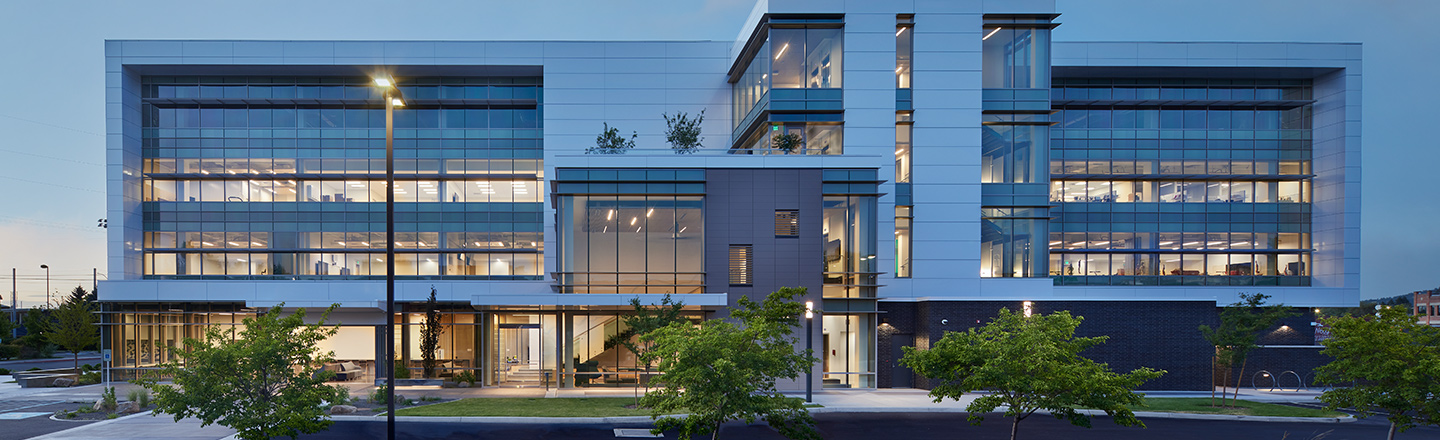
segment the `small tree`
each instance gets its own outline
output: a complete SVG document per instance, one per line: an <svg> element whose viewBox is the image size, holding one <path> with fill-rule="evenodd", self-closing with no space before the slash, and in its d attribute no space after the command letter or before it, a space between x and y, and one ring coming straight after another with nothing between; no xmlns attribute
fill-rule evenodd
<svg viewBox="0 0 1440 440"><path fill-rule="evenodd" d="M596 146L587 148L586 154L624 154L626 151L635 147L635 141L639 135L632 131L632 135L628 140L620 135L617 128L609 127L607 123L603 123L604 129L601 134L596 137Z"/></svg>
<svg viewBox="0 0 1440 440"><path fill-rule="evenodd" d="M80 351L97 343L99 338L98 318L94 312L93 303L86 301L86 293L83 288L77 288L78 295L73 294L66 299L53 314L56 320L55 324L46 335L46 339L70 351L74 359L74 368L79 370L78 356Z"/></svg>
<svg viewBox="0 0 1440 440"><path fill-rule="evenodd" d="M793 154L803 146L803 140L799 135L791 133L778 133L772 136L772 148L786 153L787 154Z"/></svg>
<svg viewBox="0 0 1440 440"><path fill-rule="evenodd" d="M1198 327L1205 339L1216 347L1215 363L1223 368L1226 375L1222 380L1222 405L1228 384L1228 375L1237 363L1242 367L1236 381L1236 390L1232 405L1238 398L1238 390L1243 377L1249 353L1258 348L1258 339L1261 332L1273 326L1282 319L1294 315L1293 311L1280 304L1268 306L1264 305L1269 296L1260 293L1252 294L1240 293L1241 301L1226 306L1220 313L1220 326L1214 329L1202 324Z"/></svg>
<svg viewBox="0 0 1440 440"><path fill-rule="evenodd" d="M652 348L654 342L643 338L651 332L677 323L681 324L689 322L683 315L683 301L674 301L670 295L666 294L658 305L647 307L642 305L638 297L631 299L630 303L634 311L632 315L625 316L623 320L627 328L606 341L605 346L607 350L617 345L623 346L635 354L640 364L644 365L644 374L649 375L650 369L656 358ZM636 405L640 404L637 386ZM645 390L649 392L648 381L645 381Z"/></svg>
<svg viewBox="0 0 1440 440"><path fill-rule="evenodd" d="M678 428L682 440L709 433L712 439L719 438L720 425L729 420L743 420L750 424L761 418L786 437L794 439L819 439L813 420L800 399L787 397L777 391L775 383L778 378L796 379L816 362L809 350L796 351L793 333L805 308L792 299L805 295L805 288L782 288L758 303L742 296L730 315L741 324L713 318L697 326L676 322L647 334L641 339L652 344L651 349L659 360L660 375L653 379L660 387L646 393L640 403L652 409L652 416L656 421L655 433ZM663 416L675 413L689 414L682 418Z"/></svg>
<svg viewBox="0 0 1440 440"><path fill-rule="evenodd" d="M426 319L420 330L420 346L423 368L423 377L428 378L436 377L436 355L439 347L440 337L444 331L436 298L436 291L433 285L426 304Z"/></svg>
<svg viewBox="0 0 1440 440"><path fill-rule="evenodd" d="M701 125L704 119L705 110L702 109L696 118L690 120L685 112L680 112L674 118L662 113L667 125L666 136L666 141L671 144L673 150L678 154L692 154L702 148Z"/></svg>
<svg viewBox="0 0 1440 440"><path fill-rule="evenodd" d="M1328 383L1354 382L1352 386L1325 391L1319 398L1331 410L1350 408L1356 411L1358 417L1369 417L1379 411L1385 412L1390 423L1387 438L1393 440L1396 432L1403 432L1417 425L1440 425L1440 361L1440 328L1420 324L1409 313L1409 308L1376 306L1379 312L1372 316L1327 318L1322 321L1330 329L1331 338L1321 343L1326 347L1320 352L1334 360L1316 370L1316 380Z"/></svg>
<svg viewBox="0 0 1440 440"><path fill-rule="evenodd" d="M332 424L322 405L339 400L339 392L324 383L335 374L321 368L332 359L332 353L319 351L318 342L336 334L338 327L324 324L330 312L339 305L333 305L324 312L316 324L304 324L304 309L284 317L280 304L257 316L245 319L239 337L232 339L230 332L217 326L209 329L202 340L187 338L184 342L186 350L178 354L183 361L167 363L137 382L155 394L156 413L172 414L177 422L189 416L200 419L203 427L215 423L237 430L237 437L246 440L261 440L283 436L295 437L322 431ZM158 383L161 377L173 377L173 386Z"/></svg>
<svg viewBox="0 0 1440 440"><path fill-rule="evenodd" d="M1103 343L1108 337L1074 337L1074 331L1084 319L1065 311L1029 317L1001 308L996 318L981 328L971 328L964 332L948 332L927 351L905 346L901 363L925 377L941 381L929 393L937 403L947 397L958 401L964 394L977 390L990 390L989 394L979 396L967 406L968 420L978 426L984 419L983 414L1006 405L1005 416L1012 418L1011 440L1015 439L1019 422L1039 410L1046 410L1058 419L1066 420L1077 426L1090 427L1090 418L1075 409L1090 408L1102 410L1122 426L1145 426L1128 407L1143 404L1143 397L1131 390L1145 382L1160 376L1165 372L1142 368L1123 374L1113 373L1106 364L1097 363L1079 355L1081 351Z"/></svg>
<svg viewBox="0 0 1440 440"><path fill-rule="evenodd" d="M50 310L38 308L31 308L23 313L22 324L27 334L16 341L26 346L37 350L49 343L48 337L52 332L53 324Z"/></svg>

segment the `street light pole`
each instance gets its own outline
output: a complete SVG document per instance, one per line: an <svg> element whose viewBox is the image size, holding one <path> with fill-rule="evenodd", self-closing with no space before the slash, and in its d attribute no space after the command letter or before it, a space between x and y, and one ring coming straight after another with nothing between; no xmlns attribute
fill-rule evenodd
<svg viewBox="0 0 1440 440"><path fill-rule="evenodd" d="M46 290L47 302L46 304L47 308L50 307L51 302L50 281L50 269L48 265L43 264L39 267L46 270Z"/></svg>
<svg viewBox="0 0 1440 440"><path fill-rule="evenodd" d="M812 301L806 301L806 307L805 316L807 324L806 329L807 334L806 341L806 347L811 356L813 356L813 324L814 310ZM813 372L814 362L808 362L806 377L806 402L809 403L813 402Z"/></svg>
<svg viewBox="0 0 1440 440"><path fill-rule="evenodd" d="M386 291L384 357L386 375L387 427L387 439L392 440L396 437L395 405L394 322L395 287L395 216L394 197L395 191L393 138L394 134L394 106L404 106L403 98L392 77L387 74L375 77L375 84L384 90L383 98L385 107L386 184Z"/></svg>

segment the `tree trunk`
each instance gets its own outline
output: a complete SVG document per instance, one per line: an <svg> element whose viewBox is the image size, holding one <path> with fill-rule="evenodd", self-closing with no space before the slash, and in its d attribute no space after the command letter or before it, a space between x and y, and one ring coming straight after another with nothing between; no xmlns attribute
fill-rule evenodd
<svg viewBox="0 0 1440 440"><path fill-rule="evenodd" d="M1238 394L1241 386L1241 382L1243 379L1243 375L1248 364L1248 358L1242 361L1242 367L1236 379L1237 386L1233 397L1231 401L1231 405L1234 406L1238 405Z"/></svg>
<svg viewBox="0 0 1440 440"><path fill-rule="evenodd" d="M78 350L74 351L72 351L74 358L74 367L76 370L77 374L80 373L80 368L78 364Z"/></svg>
<svg viewBox="0 0 1440 440"><path fill-rule="evenodd" d="M722 422L717 422L714 426L714 428L712 432L712 435L711 440L718 440L719 436L719 433Z"/></svg>
<svg viewBox="0 0 1440 440"><path fill-rule="evenodd" d="M1397 427L1393 420L1390 424L1387 436L1387 440L1394 440L1396 432Z"/></svg>
<svg viewBox="0 0 1440 440"><path fill-rule="evenodd" d="M1012 423L1011 436L1011 440L1016 440L1016 437L1018 429L1018 424L1021 418L1017 415L1013 420Z"/></svg>
<svg viewBox="0 0 1440 440"><path fill-rule="evenodd" d="M1211 400L1212 398L1211 407L1217 406L1215 404L1215 395L1216 395L1213 384L1214 384L1214 375L1216 368L1216 360L1214 356L1212 356L1212 362L1211 366L1212 366L1211 372L1212 380L1211 389L1212 393Z"/></svg>

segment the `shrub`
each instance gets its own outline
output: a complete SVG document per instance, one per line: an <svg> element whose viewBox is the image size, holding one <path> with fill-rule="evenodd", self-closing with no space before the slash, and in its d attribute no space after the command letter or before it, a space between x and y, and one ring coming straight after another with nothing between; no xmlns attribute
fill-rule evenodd
<svg viewBox="0 0 1440 440"><path fill-rule="evenodd" d="M394 363L394 377L398 379L407 379L411 378L411 374L409 369L404 366L404 361L400 360L396 360Z"/></svg>
<svg viewBox="0 0 1440 440"><path fill-rule="evenodd" d="M21 353L21 347L16 345L5 344L0 346L0 359L11 359L19 357Z"/></svg>
<svg viewBox="0 0 1440 440"><path fill-rule="evenodd" d="M81 373L77 381L79 385L87 385L99 383L101 380L101 373L97 371L90 371L88 372Z"/></svg>
<svg viewBox="0 0 1440 440"><path fill-rule="evenodd" d="M8 375L12 374L12 371L6 368L0 368L0 375Z"/></svg>
<svg viewBox="0 0 1440 440"><path fill-rule="evenodd" d="M105 387L100 400L102 409L106 410L107 412L111 412L115 411L118 405L114 387Z"/></svg>
<svg viewBox="0 0 1440 440"><path fill-rule="evenodd" d="M671 117L667 114L661 114L667 123L666 141L670 143L676 154L691 154L702 148L701 125L703 123L705 110L702 109L698 116L692 119L683 112L678 113L676 117Z"/></svg>
<svg viewBox="0 0 1440 440"><path fill-rule="evenodd" d="M386 403L387 391L388 385L383 384L378 386L370 393L369 398L370 402L375 404Z"/></svg>
<svg viewBox="0 0 1440 440"><path fill-rule="evenodd" d="M332 403L332 405L344 405L349 404L352 400L349 389L342 385L335 385L337 398Z"/></svg>
<svg viewBox="0 0 1440 440"><path fill-rule="evenodd" d="M624 154L626 151L635 147L635 141L638 137L638 134L632 132L632 136L628 139L620 135L617 128L609 127L607 123L603 123L604 129L601 134L596 137L596 146L587 148L586 154Z"/></svg>
<svg viewBox="0 0 1440 440"><path fill-rule="evenodd" d="M470 370L465 370L456 375L455 379L457 383L462 382L466 382L473 386L476 381L475 375Z"/></svg>

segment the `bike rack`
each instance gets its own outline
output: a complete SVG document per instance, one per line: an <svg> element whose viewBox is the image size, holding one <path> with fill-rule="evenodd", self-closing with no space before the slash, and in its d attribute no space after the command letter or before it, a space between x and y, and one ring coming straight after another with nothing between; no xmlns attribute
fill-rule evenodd
<svg viewBox="0 0 1440 440"><path fill-rule="evenodd" d="M1258 387L1255 382L1255 378L1263 376L1272 379L1272 385L1270 390L1273 391L1278 380L1267 370L1258 370L1252 377L1252 388L1258 390Z"/></svg>

